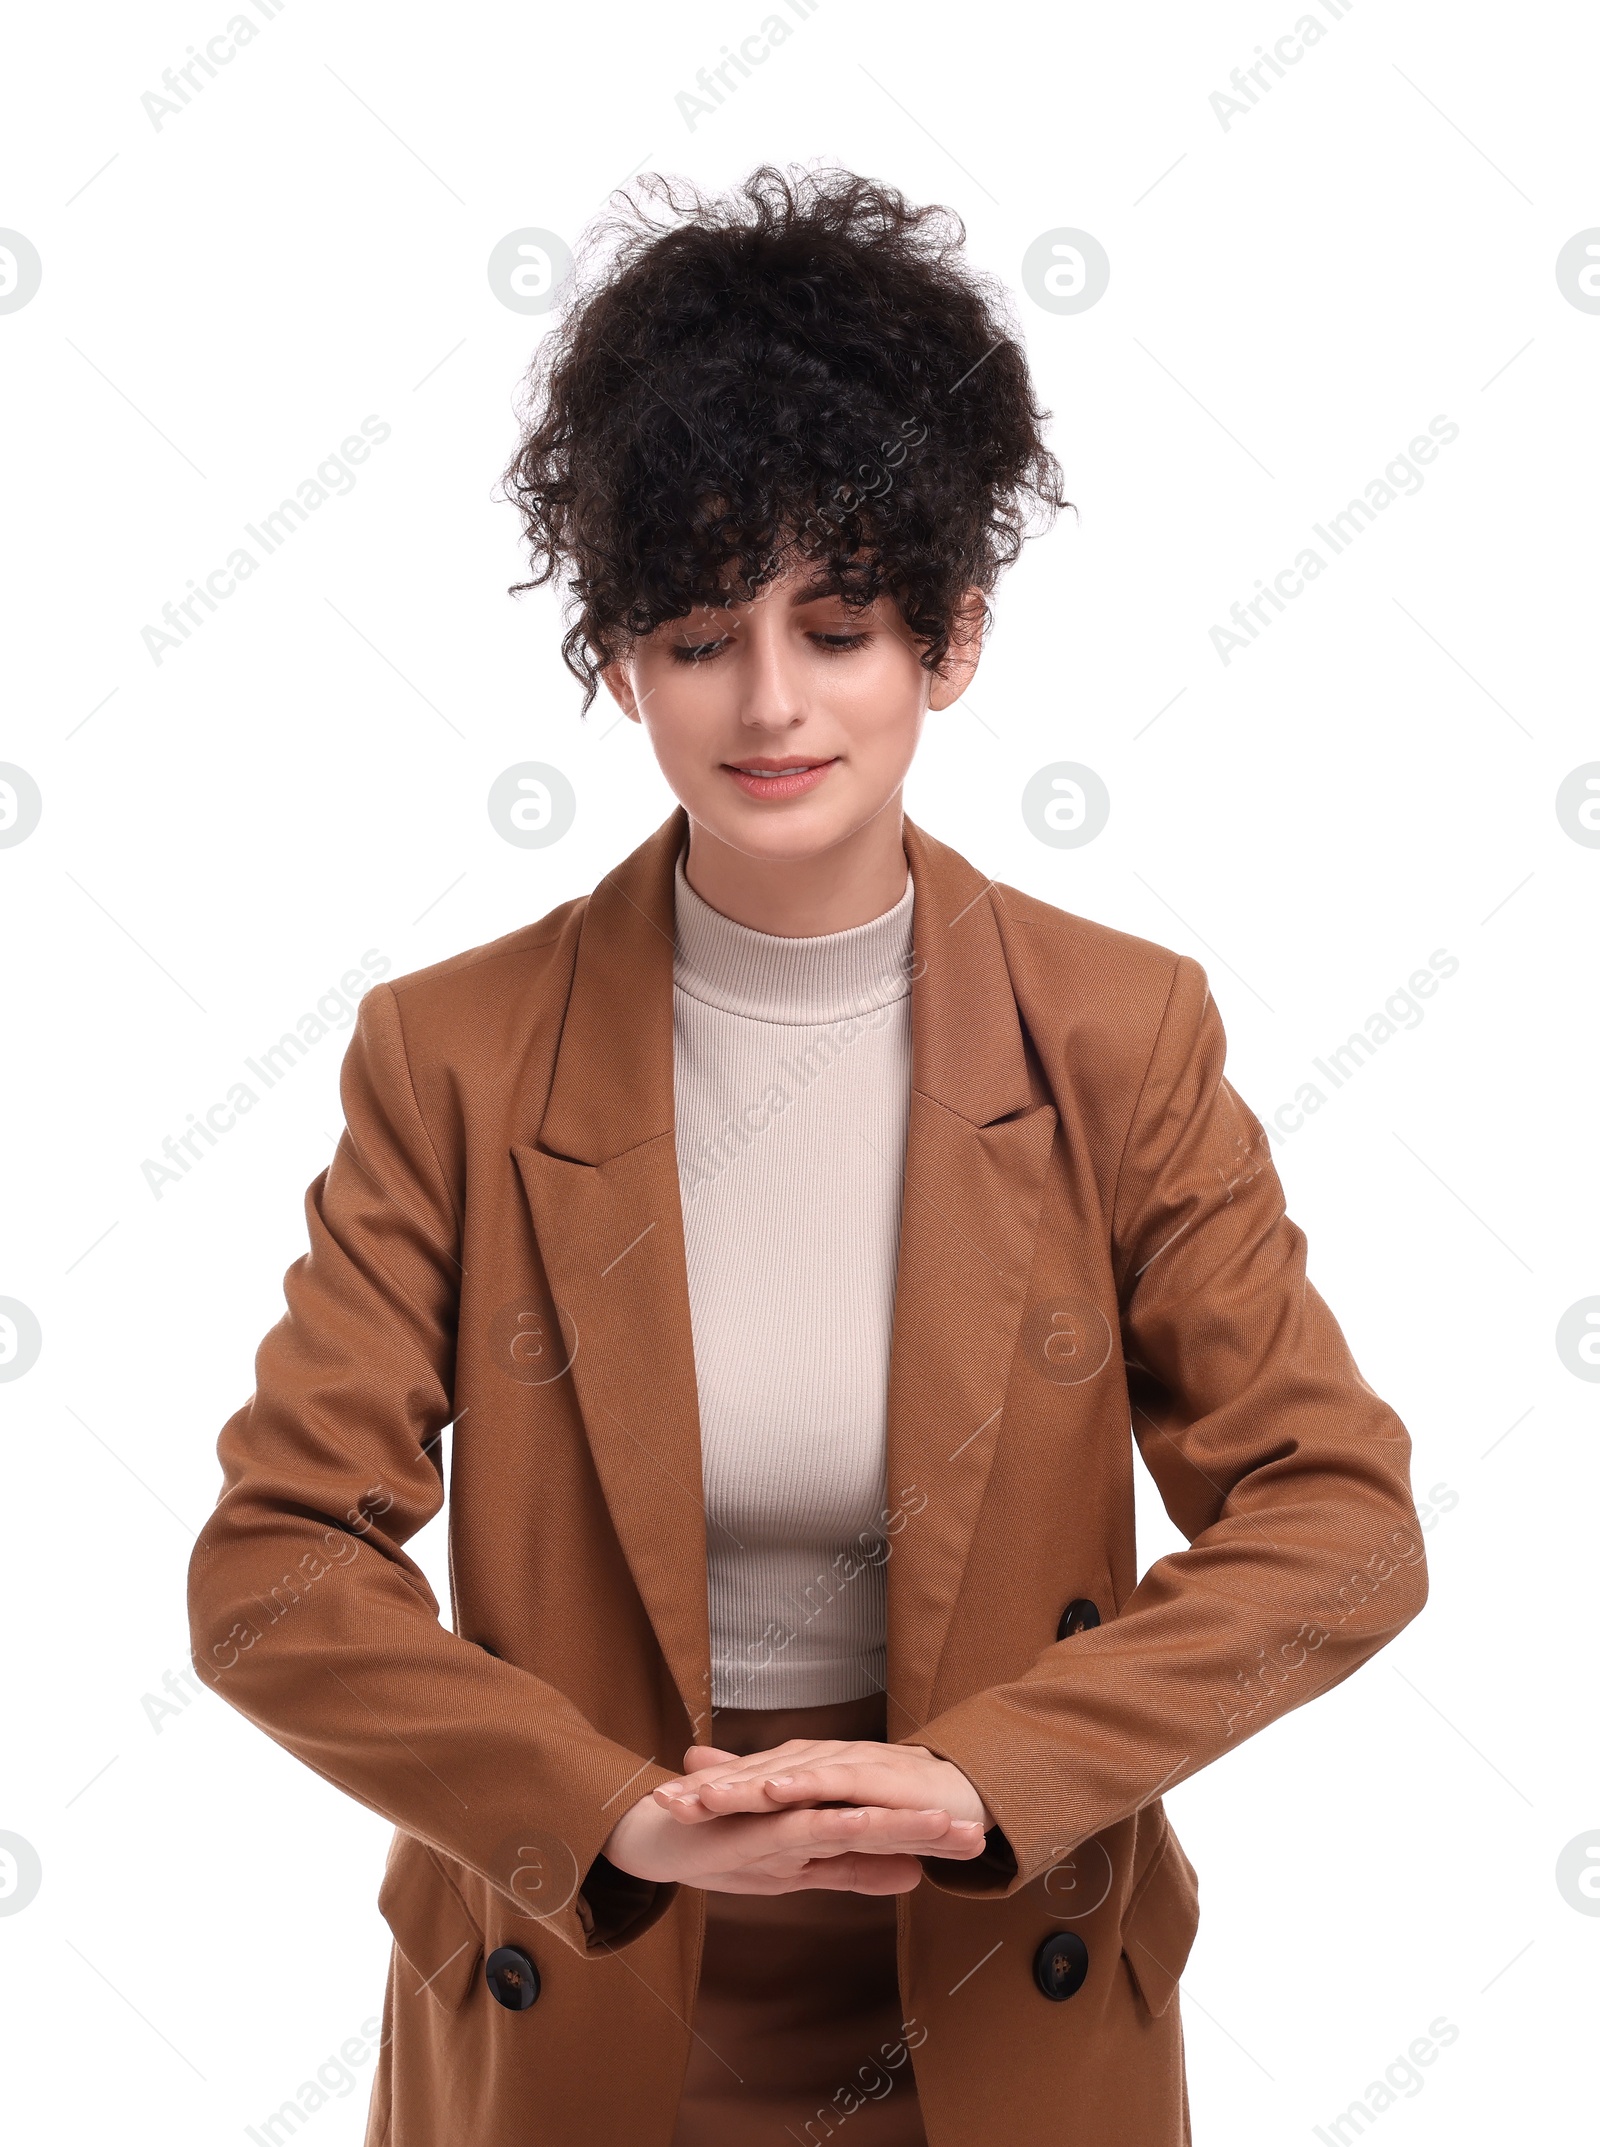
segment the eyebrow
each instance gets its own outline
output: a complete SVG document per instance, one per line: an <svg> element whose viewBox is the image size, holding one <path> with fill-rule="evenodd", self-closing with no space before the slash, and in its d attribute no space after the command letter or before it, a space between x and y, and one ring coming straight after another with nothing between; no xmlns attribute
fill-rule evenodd
<svg viewBox="0 0 1600 2147"><path fill-rule="evenodd" d="M844 593L836 581L824 572L819 572L792 594L791 601L792 605L799 605L830 596L840 596Z"/></svg>

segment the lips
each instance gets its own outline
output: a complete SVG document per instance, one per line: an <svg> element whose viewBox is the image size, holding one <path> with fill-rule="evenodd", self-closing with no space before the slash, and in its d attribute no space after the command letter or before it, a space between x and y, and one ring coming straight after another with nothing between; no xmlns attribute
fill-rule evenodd
<svg viewBox="0 0 1600 2147"><path fill-rule="evenodd" d="M791 798L813 789L824 779L834 762L833 758L814 760L801 756L774 757L757 755L737 764L724 764L725 771L747 796L775 800Z"/></svg>

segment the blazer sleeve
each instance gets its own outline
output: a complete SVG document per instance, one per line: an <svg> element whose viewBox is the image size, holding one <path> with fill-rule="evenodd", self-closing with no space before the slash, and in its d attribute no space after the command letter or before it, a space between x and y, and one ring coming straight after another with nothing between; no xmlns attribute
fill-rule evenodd
<svg viewBox="0 0 1600 2147"><path fill-rule="evenodd" d="M455 1202L414 1097L396 992L379 983L362 1000L340 1076L346 1126L333 1159L305 1196L310 1247L285 1276L286 1311L258 1348L255 1392L220 1433L223 1490L189 1562L189 1602L194 1665L215 1691L326 1779L429 1846L468 1867L580 1953L608 1952L642 1934L666 1909L675 1891L614 1872L599 1853L620 1812L673 1774L601 1734L560 1691L444 1627L428 1580L402 1547L444 1504L438 1441L451 1416L461 1243Z"/></svg>
<svg viewBox="0 0 1600 2147"><path fill-rule="evenodd" d="M924 1745L966 1772L999 1824L989 1855L970 1864L925 1858L926 1876L943 1890L998 1896L1017 1891L1086 1839L1138 1810L1279 1717L1343 1680L1418 1613L1428 1593L1423 1544L1409 1485L1410 1442L1401 1421L1364 1380L1331 1312L1305 1275L1305 1235L1290 1219L1262 1125L1225 1079L1225 1033L1201 966L1180 956L1126 1140L1112 1204L1112 1251L1135 1439L1187 1548L1154 1563L1113 1618L1047 1648L1019 1677L964 1699L900 1741Z"/></svg>

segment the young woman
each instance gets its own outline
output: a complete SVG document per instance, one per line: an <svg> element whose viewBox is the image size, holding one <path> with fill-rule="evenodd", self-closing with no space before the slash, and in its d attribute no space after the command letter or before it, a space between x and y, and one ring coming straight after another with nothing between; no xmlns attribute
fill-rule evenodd
<svg viewBox="0 0 1600 2147"><path fill-rule="evenodd" d="M1172 2147L1189 2137L1176 1987L1197 1926L1195 1876L1164 1816L1161 1793L1353 1670L1420 1609L1426 1586L1403 1425L1363 1380L1306 1267L1258 1121L1225 1079L1223 1027L1196 962L999 885L902 814L901 790L923 728L972 678L998 572L1063 497L1021 351L997 294L963 262L955 219L849 174L761 172L727 199L674 196L612 243L541 350L512 482L540 580L570 587L569 664L643 727L679 808L589 894L502 939L369 992L344 1063L345 1136L307 1198L310 1244L221 1447L225 1488L191 1565L194 1659L225 1698L397 1829L380 1900L395 1939L368 2147L713 2146L833 2136L871 2147L1096 2140L1100 2147ZM1132 1521L1134 1447L1191 1547L1139 1574ZM444 1503L442 1429L450 1424L451 1627L403 1545Z"/></svg>

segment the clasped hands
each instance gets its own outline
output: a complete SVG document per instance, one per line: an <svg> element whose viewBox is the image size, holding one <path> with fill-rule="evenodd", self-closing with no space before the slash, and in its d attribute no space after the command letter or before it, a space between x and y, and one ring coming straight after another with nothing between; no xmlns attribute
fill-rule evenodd
<svg viewBox="0 0 1600 2147"><path fill-rule="evenodd" d="M797 1739L746 1757L698 1744L685 1752L684 1775L644 1796L625 1813L603 1845L607 1861L638 1878L684 1883L720 1893L773 1894L818 1888L884 1895L911 1891L923 1876L920 1856L970 1860L982 1854L994 1818L962 1770L917 1745Z"/></svg>

